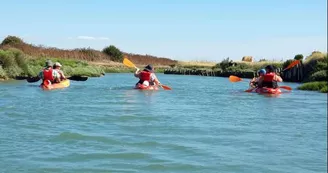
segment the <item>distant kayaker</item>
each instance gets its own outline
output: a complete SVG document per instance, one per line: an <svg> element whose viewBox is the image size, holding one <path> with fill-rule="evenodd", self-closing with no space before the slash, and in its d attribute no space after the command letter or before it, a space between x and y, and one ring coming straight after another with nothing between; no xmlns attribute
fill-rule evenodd
<svg viewBox="0 0 328 173"><path fill-rule="evenodd" d="M60 80L66 80L66 78L63 71L60 69L62 65L58 62L57 62L53 65L53 69L57 71L60 75Z"/></svg>
<svg viewBox="0 0 328 173"><path fill-rule="evenodd" d="M251 80L249 86L250 84L250 88L256 88L258 86L258 82L261 76L264 76L266 74L266 70L264 69L262 69L257 72L258 77L255 77Z"/></svg>
<svg viewBox="0 0 328 173"><path fill-rule="evenodd" d="M140 83L141 84L146 85L144 86L155 85L159 85L161 84L157 78L154 72L154 69L152 65L151 64L147 65L140 73L140 68L139 70L138 68L134 74L135 77L139 78L139 80L137 84L136 85Z"/></svg>
<svg viewBox="0 0 328 173"><path fill-rule="evenodd" d="M51 83L59 83L60 81L60 74L55 70L53 70L53 64L51 60L47 60L45 66L46 67L42 70L40 72L38 76L39 78L43 80L42 84L46 81L50 82Z"/></svg>
<svg viewBox="0 0 328 173"><path fill-rule="evenodd" d="M261 76L260 77L258 82L258 86L259 88L263 87L272 88L276 88L278 87L278 83L276 82L281 82L283 81L281 77L276 74L272 65L269 65L265 67L266 73L265 75Z"/></svg>

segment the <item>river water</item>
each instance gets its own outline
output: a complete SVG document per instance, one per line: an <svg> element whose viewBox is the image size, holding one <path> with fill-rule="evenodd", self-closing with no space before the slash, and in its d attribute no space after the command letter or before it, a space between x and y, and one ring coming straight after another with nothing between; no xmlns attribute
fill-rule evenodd
<svg viewBox="0 0 328 173"><path fill-rule="evenodd" d="M84 82L72 81L69 88L44 92L38 87L38 83L28 83L24 81L0 82L0 172L10 173L27 172L35 173L48 172L173 172L189 173L193 172L210 173L223 172L308 173L327 172L327 94L295 90L299 84L291 83L282 83L293 88L292 92L273 97L243 92L248 87L246 82L230 83L228 78L172 75L158 74L160 81L174 89L170 91L143 91L131 89L137 81L132 74L108 74L100 78L90 78Z"/></svg>

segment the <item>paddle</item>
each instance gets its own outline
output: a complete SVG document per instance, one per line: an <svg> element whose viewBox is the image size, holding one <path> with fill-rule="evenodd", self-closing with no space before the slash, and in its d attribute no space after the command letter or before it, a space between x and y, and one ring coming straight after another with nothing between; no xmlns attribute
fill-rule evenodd
<svg viewBox="0 0 328 173"><path fill-rule="evenodd" d="M132 67L138 69L134 64L135 63L133 63L125 57L124 56L123 63L123 64L129 67ZM158 84L165 90L172 90L170 87L162 84Z"/></svg>
<svg viewBox="0 0 328 173"><path fill-rule="evenodd" d="M292 62L284 69L282 70L284 71L291 68L300 63L300 60L296 60Z"/></svg>
<svg viewBox="0 0 328 173"><path fill-rule="evenodd" d="M85 81L89 78L85 76L81 76L73 75L75 76L71 76L67 78L67 79L75 81ZM32 83L37 82L41 79L38 77L30 77L26 79L28 81L26 82Z"/></svg>

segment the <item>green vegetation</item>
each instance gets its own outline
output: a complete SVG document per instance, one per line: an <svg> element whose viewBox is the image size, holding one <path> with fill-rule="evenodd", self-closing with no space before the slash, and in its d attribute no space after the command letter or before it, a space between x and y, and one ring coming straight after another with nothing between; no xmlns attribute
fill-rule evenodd
<svg viewBox="0 0 328 173"><path fill-rule="evenodd" d="M259 62L244 62L246 61L240 62L234 62L228 58L226 58L219 63L215 65L212 69L215 70L219 70L231 72L254 72L254 73L260 69L265 68L265 66L270 65L272 65L277 68L281 68L283 67L283 63L281 62L272 62L264 60L263 60Z"/></svg>
<svg viewBox="0 0 328 173"><path fill-rule="evenodd" d="M327 94L328 90L327 82L328 78L327 72L328 60L327 53L322 53L317 51L313 51L311 55L306 58L304 63L305 69L308 69L309 73L308 77L304 80L304 84L297 88L303 90L319 91Z"/></svg>
<svg viewBox="0 0 328 173"><path fill-rule="evenodd" d="M2 45L10 45L21 44L23 43L22 39L18 38L20 37L13 36L9 36L5 38L1 44Z"/></svg>
<svg viewBox="0 0 328 173"><path fill-rule="evenodd" d="M103 53L104 53L111 57L113 61L120 62L122 62L123 58L123 54L119 49L112 45L109 46L103 49Z"/></svg>
<svg viewBox="0 0 328 173"><path fill-rule="evenodd" d="M45 61L49 59L55 62L59 62L63 65L62 68L66 76L77 75L94 77L103 75L105 73L111 73L134 72L135 69L127 68L122 64L123 56L126 56L139 67L151 64L156 68L156 72L163 72L169 65L173 65L178 62L167 58L156 57L149 55L141 55L121 52L119 49L112 45L109 46L100 51L89 48L81 48L69 50L55 48L53 47L37 46L26 43L18 37L14 36L8 36L0 43L0 79L9 79L22 78L32 76L36 76L44 67Z"/></svg>
<svg viewBox="0 0 328 173"><path fill-rule="evenodd" d="M294 60L303 60L303 58L304 58L302 54L297 54L296 56L295 54Z"/></svg>
<svg viewBox="0 0 328 173"><path fill-rule="evenodd" d="M32 57L25 55L21 50L11 48L7 50L0 50L0 78L4 79L8 79L12 78L13 79L19 77L28 77L28 76L32 77L37 75L44 67L46 60L50 59L54 62L60 62L62 65L62 69L67 76L77 75L84 76L98 77L105 71L101 67L90 65L89 66L87 62L83 61L69 59L65 59L48 57L42 57L38 58Z"/></svg>
<svg viewBox="0 0 328 173"><path fill-rule="evenodd" d="M328 85L327 81L323 81L319 82L312 82L306 83L298 87L298 89L303 90L319 91L325 93L327 93L328 91Z"/></svg>

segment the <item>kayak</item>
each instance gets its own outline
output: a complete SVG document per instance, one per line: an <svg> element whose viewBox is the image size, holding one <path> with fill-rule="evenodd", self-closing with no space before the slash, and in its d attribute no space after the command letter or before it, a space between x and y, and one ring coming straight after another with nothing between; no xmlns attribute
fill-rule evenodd
<svg viewBox="0 0 328 173"><path fill-rule="evenodd" d="M65 80L60 82L61 83L57 83L46 85L41 85L40 87L45 90L51 90L56 89L65 88L70 86L70 80L68 79Z"/></svg>
<svg viewBox="0 0 328 173"><path fill-rule="evenodd" d="M275 88L259 88L255 89L255 92L262 94L281 94L282 93L280 89L279 88L273 89Z"/></svg>
<svg viewBox="0 0 328 173"><path fill-rule="evenodd" d="M146 86L142 84L138 83L135 87L135 89L146 90L159 90L159 88L158 87L153 85L147 86Z"/></svg>

